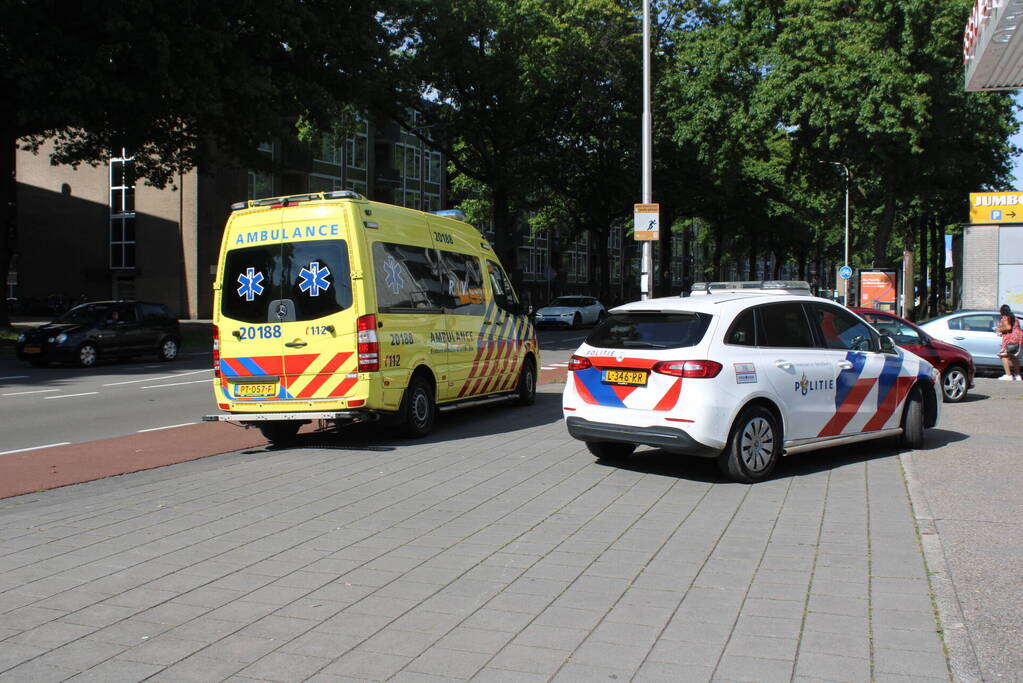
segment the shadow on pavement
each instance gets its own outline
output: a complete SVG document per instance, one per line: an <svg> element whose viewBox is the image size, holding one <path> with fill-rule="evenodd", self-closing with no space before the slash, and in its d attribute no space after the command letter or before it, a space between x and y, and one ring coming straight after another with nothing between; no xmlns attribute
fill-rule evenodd
<svg viewBox="0 0 1023 683"><path fill-rule="evenodd" d="M533 406L517 407L510 402L500 402L438 414L433 430L426 438L412 439L396 436L397 427L394 423L383 420L377 422L356 424L329 430L302 433L289 445L249 449L246 453L300 449L359 450L381 452L394 450L402 445L443 443L456 440L511 433L553 423L562 420L561 397L559 393L538 393Z"/></svg>

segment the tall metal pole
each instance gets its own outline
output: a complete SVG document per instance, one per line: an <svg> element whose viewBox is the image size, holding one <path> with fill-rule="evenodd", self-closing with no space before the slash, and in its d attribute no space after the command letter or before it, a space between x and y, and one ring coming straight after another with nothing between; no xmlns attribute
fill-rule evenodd
<svg viewBox="0 0 1023 683"><path fill-rule="evenodd" d="M650 13L649 0L643 0L643 103L642 126L642 203L647 204L652 203L652 125L651 102L650 45ZM641 276L641 300L647 300L651 297L653 279L652 254L652 241L647 240L642 243Z"/></svg>
<svg viewBox="0 0 1023 683"><path fill-rule="evenodd" d="M850 183L849 168L844 164L840 164L845 172L845 236L844 265L849 267L849 240L850 236L849 229L849 197ZM849 279L845 279L843 298L846 306L850 306L849 297Z"/></svg>

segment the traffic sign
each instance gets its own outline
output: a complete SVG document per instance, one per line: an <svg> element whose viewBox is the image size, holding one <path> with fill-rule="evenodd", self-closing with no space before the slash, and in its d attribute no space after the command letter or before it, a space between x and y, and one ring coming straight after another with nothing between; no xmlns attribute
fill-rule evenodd
<svg viewBox="0 0 1023 683"><path fill-rule="evenodd" d="M659 204L634 204L634 235L636 240L641 241L659 240Z"/></svg>
<svg viewBox="0 0 1023 683"><path fill-rule="evenodd" d="M851 267L846 264L839 269L838 273L840 277L847 280L852 277L853 271Z"/></svg>

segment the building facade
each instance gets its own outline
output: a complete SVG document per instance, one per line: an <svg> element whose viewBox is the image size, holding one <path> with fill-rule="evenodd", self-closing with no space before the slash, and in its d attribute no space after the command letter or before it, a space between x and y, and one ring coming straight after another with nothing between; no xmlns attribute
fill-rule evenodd
<svg viewBox="0 0 1023 683"><path fill-rule="evenodd" d="M17 152L17 248L6 292L24 313L55 314L78 301L114 298L150 300L164 304L184 319L209 319L212 314L212 287L223 229L233 203L246 199L350 188L374 200L432 211L448 207L446 159L407 130L393 124L376 126L361 117L345 139L325 138L313 145L294 139L270 141L259 148L275 170L269 172L246 169L223 162L181 174L167 190L150 187L134 178L130 150L100 166L54 166L49 163L49 147L44 146L38 155L23 151Z"/></svg>

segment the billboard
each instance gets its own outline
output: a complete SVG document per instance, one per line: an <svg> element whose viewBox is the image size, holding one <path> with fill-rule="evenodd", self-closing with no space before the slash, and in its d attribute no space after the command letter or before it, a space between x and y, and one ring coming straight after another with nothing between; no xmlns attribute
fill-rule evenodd
<svg viewBox="0 0 1023 683"><path fill-rule="evenodd" d="M894 270L860 270L859 275L859 291L860 295L859 306L892 312L896 311L898 296L898 273Z"/></svg>
<svg viewBox="0 0 1023 683"><path fill-rule="evenodd" d="M970 223L1023 223L1023 193L1014 190L1013 192L982 192L970 193Z"/></svg>

